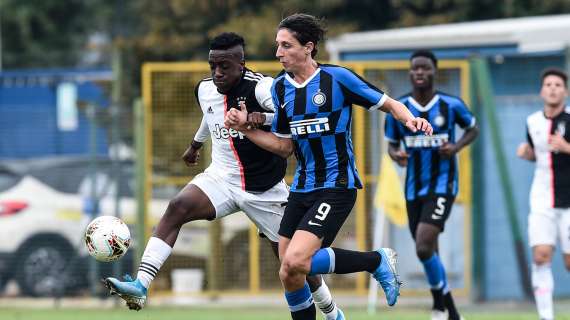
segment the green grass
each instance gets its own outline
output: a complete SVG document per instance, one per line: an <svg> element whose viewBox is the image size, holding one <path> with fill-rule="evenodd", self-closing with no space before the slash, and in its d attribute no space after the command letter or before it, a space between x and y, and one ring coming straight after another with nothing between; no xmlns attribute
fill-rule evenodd
<svg viewBox="0 0 570 320"><path fill-rule="evenodd" d="M276 308L272 309L226 308L148 308L138 312L121 309L43 309L1 308L0 313L0 320L134 320L218 320L289 320L290 318L286 310ZM382 310L373 316L367 314L361 309L347 309L345 313L349 320L380 320L384 319L395 320L402 320L429 319L429 313L425 311L418 311L397 309L393 310ZM528 311L519 312L515 311L508 312L502 311L478 311L464 312L465 320L536 320L537 316L534 312ZM556 315L558 320L570 320L570 313ZM319 314L316 319L321 319Z"/></svg>

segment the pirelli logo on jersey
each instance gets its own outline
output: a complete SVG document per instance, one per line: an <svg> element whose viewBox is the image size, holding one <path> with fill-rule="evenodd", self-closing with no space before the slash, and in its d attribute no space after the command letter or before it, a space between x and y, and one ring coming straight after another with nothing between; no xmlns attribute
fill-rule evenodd
<svg viewBox="0 0 570 320"><path fill-rule="evenodd" d="M330 129L328 121L328 118L317 118L315 119L311 119L292 121L290 123L290 127L292 135L296 135L297 136L309 134L314 133L328 132Z"/></svg>
<svg viewBox="0 0 570 320"><path fill-rule="evenodd" d="M446 132L442 134L435 134L431 136L420 135L412 136L406 136L405 139L406 146L409 148L421 148L440 147L445 143L449 141L449 136Z"/></svg>

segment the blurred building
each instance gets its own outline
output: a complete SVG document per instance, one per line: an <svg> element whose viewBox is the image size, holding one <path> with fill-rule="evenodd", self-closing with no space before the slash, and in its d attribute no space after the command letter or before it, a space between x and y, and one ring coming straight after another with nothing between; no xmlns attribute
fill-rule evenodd
<svg viewBox="0 0 570 320"><path fill-rule="evenodd" d="M525 141L525 120L528 115L543 107L539 96L541 71L547 67L568 68L570 39L570 15L556 15L552 16L519 18L439 25L380 31L349 33L327 41L326 47L333 61L350 61L407 60L415 49L430 49L441 59L468 59L473 56L481 56L487 58L490 66L500 128L518 210L518 219L526 243L527 217L529 208L528 195L534 169L534 164L518 159L515 152L519 143ZM472 216L478 216L483 225L478 231L483 243L476 243L472 246L483 246L484 257L474 255L474 259L483 259L484 263L480 270L475 270L483 280L475 284L482 298L490 300L501 299L521 299L523 295L517 270L515 251L507 217L505 203L488 126L483 115L479 120L481 131L481 154L479 158L484 171L473 173L481 176L481 184L475 187L475 192L480 192L479 203L480 212L474 212ZM557 296L570 296L570 285L561 285L570 283L570 274L565 271L559 249L553 262ZM405 78L400 80L401 87L392 87L390 95L396 97L411 90L409 83ZM443 92L450 89L440 87ZM531 258L529 249L526 257Z"/></svg>

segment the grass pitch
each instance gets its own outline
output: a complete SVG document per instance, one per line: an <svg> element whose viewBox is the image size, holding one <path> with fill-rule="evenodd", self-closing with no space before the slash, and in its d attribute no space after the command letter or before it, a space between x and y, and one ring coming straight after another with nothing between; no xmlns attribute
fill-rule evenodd
<svg viewBox="0 0 570 320"><path fill-rule="evenodd" d="M259 309L241 308L160 308L147 308L139 312L122 309L72 309L68 308L54 309L39 309L5 308L0 309L0 320L125 320L211 320L289 320L290 316L285 308ZM403 309L381 310L375 315L368 315L364 309L348 309L344 310L348 320L380 320L384 319L399 320L429 319L429 314L427 310L409 310ZM463 315L468 320L534 320L538 318L535 312L529 310L519 311L483 310L466 311ZM558 313L556 319L565 320L570 320L570 313ZM321 319L319 314L316 319Z"/></svg>

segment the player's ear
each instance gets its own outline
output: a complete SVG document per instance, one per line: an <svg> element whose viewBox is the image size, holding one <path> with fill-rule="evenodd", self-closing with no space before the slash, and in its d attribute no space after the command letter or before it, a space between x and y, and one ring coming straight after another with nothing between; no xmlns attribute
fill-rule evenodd
<svg viewBox="0 0 570 320"><path fill-rule="evenodd" d="M311 53L314 49L314 43L309 41L310 42L308 42L304 45L305 47L306 56L307 55L311 54Z"/></svg>

